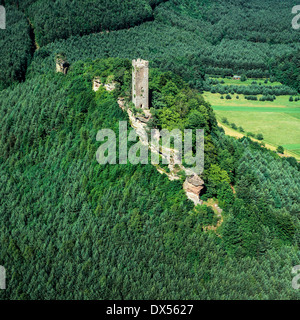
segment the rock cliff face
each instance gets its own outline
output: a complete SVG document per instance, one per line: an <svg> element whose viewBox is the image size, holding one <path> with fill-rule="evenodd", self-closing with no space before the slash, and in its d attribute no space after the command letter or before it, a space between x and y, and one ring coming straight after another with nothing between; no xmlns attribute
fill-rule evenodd
<svg viewBox="0 0 300 320"><path fill-rule="evenodd" d="M204 181L196 174L192 176L185 179L187 180L184 183L183 187L186 192L192 193L198 196L200 195L201 191L204 187Z"/></svg>
<svg viewBox="0 0 300 320"><path fill-rule="evenodd" d="M95 77L97 78L94 78L93 83L93 91L95 91L95 92L99 90L100 86L102 86L102 85L101 81L99 77Z"/></svg>
<svg viewBox="0 0 300 320"><path fill-rule="evenodd" d="M138 101L138 106L141 112L136 115L127 106L123 97L118 97L118 103L121 109L127 112L132 128L134 128L142 143L148 147L152 153L158 154L165 159L169 157L170 162L168 166L170 172L167 172L157 164L156 167L161 174L166 174L170 180L180 180L181 178L178 172L183 171L187 177L183 185L183 189L184 189L188 198L196 205L204 203L199 198L201 191L204 187L204 181L190 169L185 167L180 163L176 162L178 151L162 146L154 145L148 138L149 127L146 125L151 118L151 114L148 108L148 69L148 61L139 60L137 61L133 61L133 87L133 101L136 105ZM101 82L99 77L96 77L93 82L93 90L96 91L103 85ZM108 91L114 90L116 84L112 82L103 86ZM140 90L143 86L146 91L142 92L139 91L139 97L137 100L136 93L137 93L136 89ZM160 135L159 130L156 134Z"/></svg>
<svg viewBox="0 0 300 320"><path fill-rule="evenodd" d="M187 177L183 185L185 191L188 198L196 205L202 204L202 202L199 198L201 191L204 187L204 181L190 169L185 167L181 164L174 164L174 159L176 156L176 150L166 148L161 146L158 148L149 141L147 134L147 123L151 117L151 113L143 110L145 114L142 118L140 115L134 115L132 111L127 107L126 108L124 98L119 98L118 101L119 106L128 114L132 128L134 128L140 139L143 144L148 146L151 152L160 154L165 159L170 152L171 156L169 167L170 172L167 172L157 164L156 169L162 174L166 174L170 180L180 180L181 176L178 174L180 171L184 171Z"/></svg>

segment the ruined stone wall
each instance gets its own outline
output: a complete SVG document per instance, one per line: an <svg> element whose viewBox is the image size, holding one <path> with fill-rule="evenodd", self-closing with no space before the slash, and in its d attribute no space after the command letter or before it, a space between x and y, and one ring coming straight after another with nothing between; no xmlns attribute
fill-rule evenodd
<svg viewBox="0 0 300 320"><path fill-rule="evenodd" d="M93 91L95 91L95 92L99 90L99 89L102 84L100 78L101 77L95 77L93 81Z"/></svg>
<svg viewBox="0 0 300 320"><path fill-rule="evenodd" d="M57 60L56 63L56 72L62 72L63 74L63 70L61 61Z"/></svg>
<svg viewBox="0 0 300 320"><path fill-rule="evenodd" d="M145 109L149 109L149 62L141 59L137 59L132 61L133 70L132 71L132 101L137 108Z"/></svg>
<svg viewBox="0 0 300 320"><path fill-rule="evenodd" d="M56 61L56 72L61 72L59 73L67 74L70 64L66 61L60 58L57 58Z"/></svg>

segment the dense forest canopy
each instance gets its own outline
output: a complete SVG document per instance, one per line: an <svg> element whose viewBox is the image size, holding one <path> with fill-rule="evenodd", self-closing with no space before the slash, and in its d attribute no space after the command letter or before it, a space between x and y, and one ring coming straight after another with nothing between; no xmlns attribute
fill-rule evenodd
<svg viewBox="0 0 300 320"><path fill-rule="evenodd" d="M202 27L205 38L212 43L218 43L221 39L244 40L253 42L282 43L290 43L299 41L299 33L291 29L291 20L292 18L291 11L296 2L292 0L266 0L262 1L258 0L231 0L227 1L217 0L210 1L202 0L171 0L156 9L163 14L169 12L173 13L174 17L172 23L191 25L194 24L195 28ZM179 22L179 17L183 18L183 21ZM170 23L170 18L165 20ZM175 15L178 17L176 21Z"/></svg>
<svg viewBox="0 0 300 320"><path fill-rule="evenodd" d="M206 82L210 75L231 76L236 73L250 78L273 77L285 85L270 87L266 86L231 87L236 93L293 94L299 89L299 66L300 32L291 28L291 9L294 4L293 0L229 0L168 0L92 1L0 0L7 8L7 30L0 30L1 59L0 66L0 131L0 264L7 268L7 291L0 290L0 299L300 299L299 292L291 287L291 268L299 264L300 226L299 222L300 166L294 158L283 158L245 137L238 140L228 136L219 128L212 108L200 94L206 85L212 85L217 92L226 88ZM97 131L103 128L117 130L119 121L128 120L127 114L120 109L116 100L121 96L129 101L131 93L131 59L139 57L150 61L150 104L153 117L151 126L161 128L205 128L205 169L202 177L206 185L200 197L206 204L196 207L186 198L181 181L171 181L150 165L99 165L95 155L100 143L96 141ZM92 79L99 75L104 82L110 76L117 82L116 90L108 93L103 87L95 93L92 89ZM55 56L62 52L71 65L68 75L55 73ZM223 211L220 219L209 202L217 203Z"/></svg>
<svg viewBox="0 0 300 320"><path fill-rule="evenodd" d="M5 30L1 30L0 35L1 61L0 59L0 90L12 84L12 83L24 80L27 67L31 59L32 49L32 42L30 36L30 28L24 14L13 7L8 7L6 10L6 21L7 27Z"/></svg>
<svg viewBox="0 0 300 320"><path fill-rule="evenodd" d="M0 96L1 134L0 240L1 244L0 261L9 270L7 290L0 292L2 299L298 299L300 294L291 287L290 269L299 261L300 230L298 217L299 209L298 201L300 174L297 164L281 158L246 139L239 141L226 136L213 125L209 131L210 144L205 147L208 166L205 172L206 196L217 196L224 211L224 221L220 230L221 238L214 231L206 232L205 227L215 221L214 212L207 206L196 207L186 198L180 181L170 181L151 165L98 165L95 154L99 144L95 139L98 130L102 128L117 129L119 120L127 120L127 115L119 107L116 100L119 95L130 95L131 61L118 59L107 59L73 64L67 76L50 72L3 91ZM185 89L180 96L193 94L188 85L175 75L154 69L149 85L163 103L168 94L166 88L181 84ZM110 93L102 88L96 94L92 89L92 80L98 74L104 79L112 75L119 83L116 90ZM212 123L214 118L207 103L199 99L202 110L200 117L206 110ZM236 185L235 196L229 183ZM164 86L156 86L160 81Z"/></svg>
<svg viewBox="0 0 300 320"><path fill-rule="evenodd" d="M204 73L223 76L236 74L244 74L248 77L257 78L275 75L287 84L285 70L283 75L272 67L272 61L277 59L288 62L288 57L295 54L300 48L300 32L291 28L293 1L270 0L262 1L255 0L247 1L195 0L191 1L183 0L157 1L140 0L120 1L94 1L90 0L80 1L30 1L2 0L2 3L14 5L27 16L34 32L33 39L35 47L43 46L34 55L31 71L42 73L53 67L53 55L58 51L64 51L72 62L89 58L93 59L111 56L131 59L140 56L154 62L153 66L173 71L181 76L193 86L202 90Z"/></svg>
<svg viewBox="0 0 300 320"><path fill-rule="evenodd" d="M298 49L298 50L292 53L286 54L282 56L278 57L271 62L272 69L276 78L283 83L284 83L292 88L295 88L299 93L300 91L300 49Z"/></svg>
<svg viewBox="0 0 300 320"><path fill-rule="evenodd" d="M71 1L67 0L57 1L40 0L34 1L4 1L5 3L14 4L28 14L30 20L34 26L37 43L41 46L52 42L57 39L65 39L73 35L80 35L109 30L116 30L125 28L129 28L153 18L153 7L163 1L157 0L152 1L146 0L128 0L124 1L120 0L93 0Z"/></svg>

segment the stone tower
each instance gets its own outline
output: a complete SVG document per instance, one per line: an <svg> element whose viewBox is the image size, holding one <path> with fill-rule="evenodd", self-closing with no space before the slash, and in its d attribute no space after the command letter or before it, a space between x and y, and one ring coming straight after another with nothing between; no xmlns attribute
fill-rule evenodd
<svg viewBox="0 0 300 320"><path fill-rule="evenodd" d="M141 59L137 59L132 61L132 67L133 65L132 74L132 101L137 108L148 109L149 109L149 84L148 80L149 76L149 62Z"/></svg>

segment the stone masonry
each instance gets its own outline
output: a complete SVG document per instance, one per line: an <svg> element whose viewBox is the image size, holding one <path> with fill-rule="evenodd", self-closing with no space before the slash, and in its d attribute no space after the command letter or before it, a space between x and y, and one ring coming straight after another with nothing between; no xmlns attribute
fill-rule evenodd
<svg viewBox="0 0 300 320"><path fill-rule="evenodd" d="M57 58L56 61L56 72L60 72L64 74L67 74L68 70L70 66L70 64L66 61L61 58Z"/></svg>
<svg viewBox="0 0 300 320"><path fill-rule="evenodd" d="M147 109L149 109L149 62L141 59L137 59L132 61L132 67L133 65L132 74L132 101L134 104L136 108Z"/></svg>

